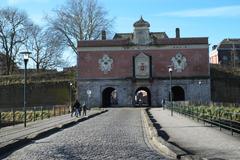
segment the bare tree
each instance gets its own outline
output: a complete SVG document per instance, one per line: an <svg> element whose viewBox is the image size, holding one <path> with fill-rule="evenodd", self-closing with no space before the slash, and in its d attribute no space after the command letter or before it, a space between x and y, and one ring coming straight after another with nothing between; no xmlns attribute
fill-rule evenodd
<svg viewBox="0 0 240 160"><path fill-rule="evenodd" d="M6 63L6 75L11 74L14 68L15 64L15 60L19 49L27 39L28 37L28 32L27 32L29 28L32 24L25 12L19 11L18 9L12 8L2 8L4 9L0 9L0 50L4 55L5 53Z"/></svg>
<svg viewBox="0 0 240 160"><path fill-rule="evenodd" d="M35 62L37 71L39 71L39 69L51 69L64 66L65 62L62 57L64 46L62 42L63 37L59 34L56 33L56 34L49 30L45 30L41 28L37 25L35 25L30 29L31 36L30 36L26 45L27 48L32 51L31 59Z"/></svg>
<svg viewBox="0 0 240 160"><path fill-rule="evenodd" d="M112 20L107 19L107 13L102 6L98 4L97 0L68 0L66 4L60 8L55 10L56 16L54 17L47 17L51 30L57 31L57 32L61 33L64 37L64 41L67 46L71 47L73 51L77 54L77 42L80 40L85 40L98 39L102 30L110 31L112 27Z"/></svg>

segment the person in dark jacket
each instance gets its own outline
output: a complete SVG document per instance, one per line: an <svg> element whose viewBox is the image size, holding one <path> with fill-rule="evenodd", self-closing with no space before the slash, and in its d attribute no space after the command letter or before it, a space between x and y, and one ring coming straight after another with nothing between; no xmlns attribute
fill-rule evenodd
<svg viewBox="0 0 240 160"><path fill-rule="evenodd" d="M80 106L81 106L78 100L76 100L73 106L73 107L75 110L75 116L78 117L79 116Z"/></svg>
<svg viewBox="0 0 240 160"><path fill-rule="evenodd" d="M83 116L86 116L86 113L87 107L84 101L82 106L83 110Z"/></svg>
<svg viewBox="0 0 240 160"><path fill-rule="evenodd" d="M81 104L80 106L79 104L78 113L79 111L79 116L81 116L82 108Z"/></svg>

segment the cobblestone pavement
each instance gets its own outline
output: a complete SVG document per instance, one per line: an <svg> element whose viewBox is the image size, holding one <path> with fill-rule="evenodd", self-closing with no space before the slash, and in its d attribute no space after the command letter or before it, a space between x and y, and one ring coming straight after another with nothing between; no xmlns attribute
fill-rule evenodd
<svg viewBox="0 0 240 160"><path fill-rule="evenodd" d="M151 160L160 159L165 159L164 157L150 147L149 146L144 137L144 133L141 120L141 114L140 109L132 108L120 108L116 109L110 109L107 113L100 115L96 117L80 123L72 127L63 130L53 135L43 139L37 141L13 153L4 159L11 159L24 160L29 159L33 160L36 159L40 160L63 159L91 159L89 160L96 159L101 160L105 159L109 159L113 160L118 159L128 159L132 160L139 159L147 159Z"/></svg>

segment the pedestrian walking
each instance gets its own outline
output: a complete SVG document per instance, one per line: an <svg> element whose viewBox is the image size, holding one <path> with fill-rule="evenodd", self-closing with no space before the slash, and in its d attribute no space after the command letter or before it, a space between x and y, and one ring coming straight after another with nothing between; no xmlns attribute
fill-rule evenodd
<svg viewBox="0 0 240 160"><path fill-rule="evenodd" d="M83 110L83 116L86 116L86 113L87 107L84 101L82 106Z"/></svg>
<svg viewBox="0 0 240 160"><path fill-rule="evenodd" d="M78 108L79 116L81 116L82 108L81 104L80 106L79 104L79 110Z"/></svg>
<svg viewBox="0 0 240 160"><path fill-rule="evenodd" d="M76 100L73 106L73 107L75 110L75 116L78 117L79 115L80 106L81 106L78 100Z"/></svg>

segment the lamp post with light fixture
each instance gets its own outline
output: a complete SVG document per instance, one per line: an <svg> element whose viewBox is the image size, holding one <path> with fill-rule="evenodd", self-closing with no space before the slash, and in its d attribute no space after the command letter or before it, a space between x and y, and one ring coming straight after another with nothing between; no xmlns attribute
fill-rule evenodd
<svg viewBox="0 0 240 160"><path fill-rule="evenodd" d="M27 65L29 58L29 54L30 56L31 52L20 52L20 54L23 54L24 60L24 67L25 65L24 70L24 109L23 107L24 115L24 127L26 127L26 117L27 119L26 106L27 102L26 95L26 90L27 76Z"/></svg>
<svg viewBox="0 0 240 160"><path fill-rule="evenodd" d="M173 70L171 65L169 66L168 67L170 82L170 90L169 88L170 92L170 96L171 108L171 116L173 116L173 108L172 95L172 74Z"/></svg>
<svg viewBox="0 0 240 160"><path fill-rule="evenodd" d="M70 107L71 109L72 103L72 84L73 86L72 82L69 82L69 101L70 105L69 103Z"/></svg>
<svg viewBox="0 0 240 160"><path fill-rule="evenodd" d="M201 89L202 81L198 81L199 87L199 105L201 105L201 100L202 102L201 97L202 99L201 94Z"/></svg>

